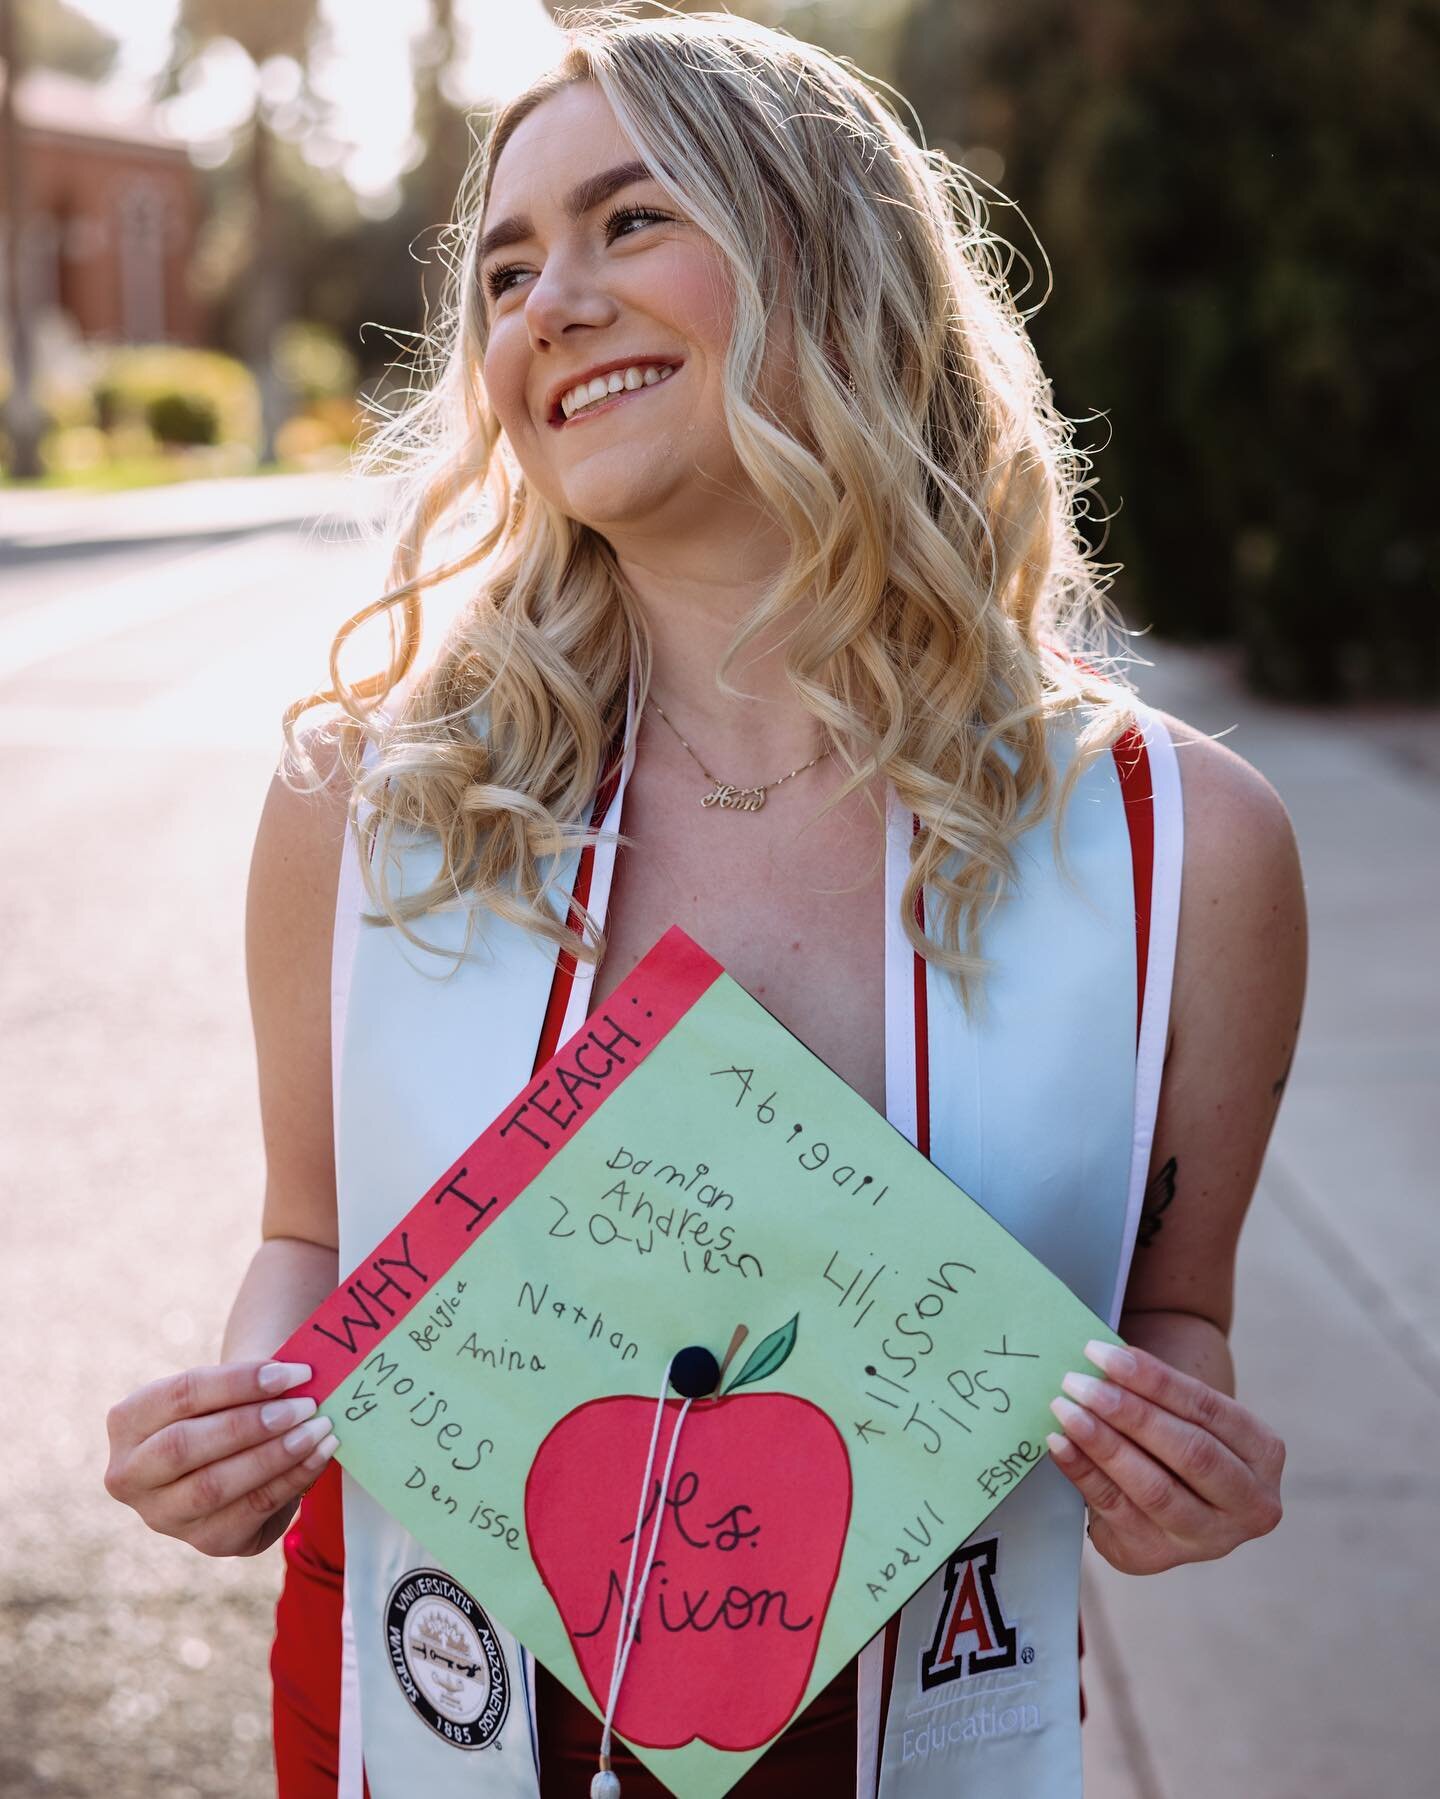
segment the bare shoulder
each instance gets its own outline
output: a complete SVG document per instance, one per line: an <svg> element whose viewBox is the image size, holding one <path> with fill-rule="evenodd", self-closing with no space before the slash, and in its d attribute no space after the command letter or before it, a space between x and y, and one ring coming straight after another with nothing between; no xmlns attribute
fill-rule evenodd
<svg viewBox="0 0 1440 1799"><path fill-rule="evenodd" d="M289 761L273 773L259 822L251 868L251 898L263 903L273 898L295 903L337 873L348 808L349 789L341 756L339 733L333 724L326 723L298 735L309 767L299 768Z"/></svg>
<svg viewBox="0 0 1440 1799"><path fill-rule="evenodd" d="M349 793L336 730L323 725L301 735L299 739L308 762L307 768L277 767L265 797L251 859L246 912L246 949L253 996L254 981L288 983L329 949L333 924L333 908L348 812Z"/></svg>
<svg viewBox="0 0 1440 1799"><path fill-rule="evenodd" d="M349 785L334 727L318 727L300 738L312 768L305 775L306 792L277 768L266 795L252 856L247 894L245 952L267 1166L263 1235L299 1238L332 1246L336 1240L330 1034L331 961L337 888L348 817Z"/></svg>
<svg viewBox="0 0 1440 1799"><path fill-rule="evenodd" d="M1235 840L1242 853L1294 852L1294 833L1285 805L1273 786L1255 767L1227 745L1168 713L1154 713L1165 725L1174 745L1183 788L1187 837L1194 830L1201 845L1213 848L1212 839L1218 835L1222 842Z"/></svg>
<svg viewBox="0 0 1440 1799"><path fill-rule="evenodd" d="M1251 764L1224 744L1170 714L1158 713L1175 747L1183 798L1184 844L1181 912L1172 1025L1183 1024L1184 1011L1198 988L1225 987L1224 965L1232 965L1237 983L1249 987L1256 982L1282 988L1304 973L1305 909L1301 865L1293 823L1275 787Z"/></svg>

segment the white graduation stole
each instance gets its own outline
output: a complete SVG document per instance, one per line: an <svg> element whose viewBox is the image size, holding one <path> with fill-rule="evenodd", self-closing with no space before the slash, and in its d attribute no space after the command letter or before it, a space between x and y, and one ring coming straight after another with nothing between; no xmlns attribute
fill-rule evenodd
<svg viewBox="0 0 1440 1799"><path fill-rule="evenodd" d="M986 1020L971 1024L948 981L915 957L897 922L914 821L890 790L887 809L886 1086L888 1119L1111 1324L1118 1320L1149 1160L1168 1017L1181 862L1181 788L1164 722L1137 703L1137 731L1081 774L1066 815L1064 841L1073 887L1053 858L1048 818L1018 840L1019 889L988 919L983 949L991 961ZM976 1533L943 1562L859 1657L856 1799L939 1799L962 1791L996 1799L1077 1799L1081 1789L1076 1618L1084 1502L1047 1459L1005 1498ZM354 1266L476 1134L587 1015L593 975L488 913L460 970L357 916L365 903L353 838L347 838L337 908L331 1005L341 1267ZM345 1573L339 1799L376 1799L539 1798L541 1779L534 1716L533 1660L485 1606L344 1474ZM604 923L613 873L614 848L601 845L567 857L564 881ZM438 1669L412 1647L406 1620L439 1607L463 1652ZM436 845L413 839L390 850L413 890L439 866ZM632 684L623 762L602 822L617 831L636 740ZM457 904L419 921L428 941L459 948L466 920ZM1048 728L1059 775L1073 753L1073 723L1061 717ZM1137 907L1146 974L1137 1051ZM940 1549L916 1522L914 1564ZM998 1371L1013 1345L987 1345Z"/></svg>

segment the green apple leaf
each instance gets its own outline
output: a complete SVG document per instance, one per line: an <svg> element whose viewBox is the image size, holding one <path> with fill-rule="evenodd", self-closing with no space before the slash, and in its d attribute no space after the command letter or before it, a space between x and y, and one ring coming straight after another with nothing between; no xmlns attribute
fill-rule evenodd
<svg viewBox="0 0 1440 1799"><path fill-rule="evenodd" d="M746 1360L737 1376L725 1389L726 1395L745 1385L754 1383L771 1375L788 1359L796 1342L798 1323L798 1312L790 1321L766 1337Z"/></svg>

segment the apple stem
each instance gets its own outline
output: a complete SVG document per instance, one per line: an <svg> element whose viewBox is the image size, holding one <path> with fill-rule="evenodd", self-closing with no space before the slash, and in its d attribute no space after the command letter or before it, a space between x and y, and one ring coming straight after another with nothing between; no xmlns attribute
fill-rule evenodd
<svg viewBox="0 0 1440 1799"><path fill-rule="evenodd" d="M728 1368L748 1335L748 1327L742 1323L737 1325L721 1363L715 1390L711 1400L718 1399Z"/></svg>

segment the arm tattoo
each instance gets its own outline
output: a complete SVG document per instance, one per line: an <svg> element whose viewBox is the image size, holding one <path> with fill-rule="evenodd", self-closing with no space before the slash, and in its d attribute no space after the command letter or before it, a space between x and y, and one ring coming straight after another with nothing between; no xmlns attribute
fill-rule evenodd
<svg viewBox="0 0 1440 1799"><path fill-rule="evenodd" d="M1285 1066L1279 1079L1272 1084L1272 1096L1278 1105L1287 1084L1293 1062L1300 1021L1296 1020L1296 1038L1290 1046Z"/></svg>
<svg viewBox="0 0 1440 1799"><path fill-rule="evenodd" d="M1175 1197L1177 1166L1176 1158L1172 1156L1155 1175L1146 1189L1137 1234L1137 1247L1148 1248L1162 1229L1163 1217Z"/></svg>

